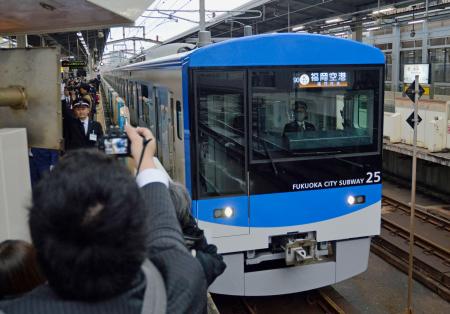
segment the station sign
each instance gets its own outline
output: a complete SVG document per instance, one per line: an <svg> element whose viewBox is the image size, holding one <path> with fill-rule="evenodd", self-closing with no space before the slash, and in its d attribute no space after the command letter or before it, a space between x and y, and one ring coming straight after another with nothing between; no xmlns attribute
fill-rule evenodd
<svg viewBox="0 0 450 314"><path fill-rule="evenodd" d="M293 78L293 83L295 88L299 88L303 89L308 88L330 88L349 87L349 72L342 71L320 72L312 71L314 72L298 72L294 73Z"/></svg>
<svg viewBox="0 0 450 314"><path fill-rule="evenodd" d="M65 60L66 61L61 61L61 66L64 67L68 67L72 69L83 68L87 66L87 62L86 61L78 60L67 61Z"/></svg>
<svg viewBox="0 0 450 314"><path fill-rule="evenodd" d="M415 75L419 75L419 84L429 84L429 70L430 68L429 64L405 64L404 67L404 77L403 82L406 84L412 83L415 79Z"/></svg>
<svg viewBox="0 0 450 314"><path fill-rule="evenodd" d="M406 94L414 104L415 100L415 79L409 86L405 92ZM411 127L413 130L414 128L415 122L416 122L417 127L422 120L422 118L417 114L417 121L415 121L414 116L414 111L413 111L406 121ZM419 84L418 89L418 100L423 95L425 91L423 87ZM419 76L419 80L420 82L420 78Z"/></svg>
<svg viewBox="0 0 450 314"><path fill-rule="evenodd" d="M423 90L423 95L426 95L424 96L430 95L430 87L425 85L421 86ZM405 84L403 84L403 91L406 95L408 88L409 90L409 85ZM420 82L420 79L419 80Z"/></svg>

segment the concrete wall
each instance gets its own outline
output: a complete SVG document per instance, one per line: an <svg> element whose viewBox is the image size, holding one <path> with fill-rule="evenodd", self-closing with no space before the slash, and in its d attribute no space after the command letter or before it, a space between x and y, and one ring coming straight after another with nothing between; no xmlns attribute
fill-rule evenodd
<svg viewBox="0 0 450 314"><path fill-rule="evenodd" d="M450 186L449 182L450 174L450 167L446 167L438 164L429 162L422 159L417 159L417 178L418 190L424 191L428 194L439 198L446 202L450 202ZM396 179L401 183L411 184L412 157L403 154L399 154L388 150L383 150L383 169L385 174L385 178L392 179Z"/></svg>

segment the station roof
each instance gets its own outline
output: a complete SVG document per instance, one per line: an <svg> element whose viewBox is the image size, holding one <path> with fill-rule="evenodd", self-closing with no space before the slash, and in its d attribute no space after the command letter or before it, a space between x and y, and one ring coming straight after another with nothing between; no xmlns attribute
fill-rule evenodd
<svg viewBox="0 0 450 314"><path fill-rule="evenodd" d="M38 47L41 46L41 39L43 38L48 46L60 46L62 55L69 56L75 56L76 59L81 60L87 60L87 58L85 50L79 41L77 46L78 37L77 32L66 32L64 33L54 33L38 35L28 35L28 44L34 47ZM80 31L87 45L92 52L94 48L97 48L97 53L98 57L95 59L99 59L103 53L110 30L109 28L104 28L106 29Z"/></svg>
<svg viewBox="0 0 450 314"><path fill-rule="evenodd" d="M347 25L351 27L355 26L356 21L351 19L369 15L378 8L378 0L302 0L257 0L249 3L236 9L236 11L241 11L256 10L261 12L260 17L255 18L255 12L248 12L239 14L233 13L227 14L206 24L206 30L211 31L212 38L226 38L243 36L244 25L251 25L254 33L258 34L270 32L285 32L290 31L297 25L303 25L305 31L316 32L322 33L327 29L334 28ZM166 43L193 41L193 37L196 37L200 27L195 27L183 33L167 40ZM425 1L405 0L401 1L391 0L382 0L379 7L394 6L397 8L423 3ZM350 21L343 24L342 22L326 23L327 19L338 17L344 18Z"/></svg>
<svg viewBox="0 0 450 314"><path fill-rule="evenodd" d="M93 0L2 0L0 4L0 36L8 37L27 34L29 45L39 47L44 39L47 45L61 47L63 55L74 55L80 59L86 59L86 49L82 47L77 50L78 33L81 29L83 39L91 54L101 57L109 31L109 27L120 25L132 25L141 14L155 0L129 0L125 1ZM83 46L80 41L78 46Z"/></svg>

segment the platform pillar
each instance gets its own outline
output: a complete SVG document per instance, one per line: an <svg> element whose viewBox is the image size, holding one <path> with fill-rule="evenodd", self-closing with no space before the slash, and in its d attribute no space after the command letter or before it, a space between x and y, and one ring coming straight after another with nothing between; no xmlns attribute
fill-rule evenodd
<svg viewBox="0 0 450 314"><path fill-rule="evenodd" d="M30 241L30 237L28 225L28 212L27 208L29 205L31 197L31 185L28 155L27 137L25 128L5 128L0 130L0 242L7 239L17 239Z"/></svg>
<svg viewBox="0 0 450 314"><path fill-rule="evenodd" d="M397 23L392 26L393 41L392 42L392 75L391 82L392 86L391 88L392 92L397 92L398 90L399 83L400 77L399 78L400 70L400 27Z"/></svg>
<svg viewBox="0 0 450 314"><path fill-rule="evenodd" d="M16 35L17 48L26 48L28 45L27 39L27 35L18 35L17 37Z"/></svg>
<svg viewBox="0 0 450 314"><path fill-rule="evenodd" d="M352 34L352 40L359 41L357 42L362 42L362 32L363 28L362 26L362 22L359 18L355 17L353 19L354 24L351 28Z"/></svg>

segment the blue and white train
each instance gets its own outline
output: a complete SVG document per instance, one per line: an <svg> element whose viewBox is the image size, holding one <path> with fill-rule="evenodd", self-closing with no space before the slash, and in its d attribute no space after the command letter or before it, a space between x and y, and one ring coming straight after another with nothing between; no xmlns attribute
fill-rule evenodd
<svg viewBox="0 0 450 314"><path fill-rule="evenodd" d="M226 272L214 282L209 290L216 293L253 296L293 293L333 284L361 273L367 269L371 237L380 233L384 56L380 50L358 42L332 37L308 34L271 34L239 38L168 56L125 66L104 74L106 80L125 101L129 109L132 124L149 127L157 137L157 154L164 167L175 180L185 183L193 197L193 213L210 241L217 246L227 265Z"/></svg>

